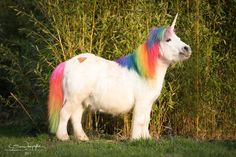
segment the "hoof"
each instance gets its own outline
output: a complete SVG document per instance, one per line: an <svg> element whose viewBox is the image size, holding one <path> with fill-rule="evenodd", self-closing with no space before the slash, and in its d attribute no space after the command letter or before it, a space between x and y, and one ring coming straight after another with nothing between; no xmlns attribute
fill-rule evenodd
<svg viewBox="0 0 236 157"><path fill-rule="evenodd" d="M89 141L89 139L86 135L80 136L76 135L76 139L79 141Z"/></svg>
<svg viewBox="0 0 236 157"><path fill-rule="evenodd" d="M149 140L153 138L148 134L145 135L137 136L135 136L131 137L131 140Z"/></svg>
<svg viewBox="0 0 236 157"><path fill-rule="evenodd" d="M61 141L66 141L70 139L68 135L66 134L64 135L57 135L57 138Z"/></svg>

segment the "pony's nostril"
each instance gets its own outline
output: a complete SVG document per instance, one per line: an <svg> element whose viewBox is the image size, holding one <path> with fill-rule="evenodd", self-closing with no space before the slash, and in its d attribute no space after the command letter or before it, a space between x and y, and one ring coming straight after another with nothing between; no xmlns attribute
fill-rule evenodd
<svg viewBox="0 0 236 157"><path fill-rule="evenodd" d="M184 46L181 51L180 54L181 55L188 58L189 56L190 58L191 52L191 48L188 46Z"/></svg>
<svg viewBox="0 0 236 157"><path fill-rule="evenodd" d="M184 46L184 51L188 52L190 49L188 46Z"/></svg>

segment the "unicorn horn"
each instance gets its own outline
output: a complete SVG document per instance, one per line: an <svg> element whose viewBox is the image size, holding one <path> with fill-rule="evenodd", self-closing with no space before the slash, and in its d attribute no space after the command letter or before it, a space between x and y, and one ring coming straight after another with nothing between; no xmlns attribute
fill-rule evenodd
<svg viewBox="0 0 236 157"><path fill-rule="evenodd" d="M174 25L175 27L177 16L178 18L178 13L177 13L174 19L174 22L173 20L171 27L173 31L174 29Z"/></svg>

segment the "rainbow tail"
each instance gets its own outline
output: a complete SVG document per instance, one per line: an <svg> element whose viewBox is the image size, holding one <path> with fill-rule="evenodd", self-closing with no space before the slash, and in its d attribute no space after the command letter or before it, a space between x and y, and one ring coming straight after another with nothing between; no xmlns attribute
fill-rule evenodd
<svg viewBox="0 0 236 157"><path fill-rule="evenodd" d="M49 124L49 128L51 133L56 133L59 124L60 112L63 105L63 99L64 99L62 86L63 74L64 74L65 62L61 63L54 69L54 70L51 76L50 81L50 85L48 103L48 110Z"/></svg>

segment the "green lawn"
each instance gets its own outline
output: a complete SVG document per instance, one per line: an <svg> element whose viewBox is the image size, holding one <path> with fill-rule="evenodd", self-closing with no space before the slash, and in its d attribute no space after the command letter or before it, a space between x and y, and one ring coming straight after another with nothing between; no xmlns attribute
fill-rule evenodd
<svg viewBox="0 0 236 157"><path fill-rule="evenodd" d="M67 142L62 142L58 141L53 137L46 134L42 134L35 137L23 136L17 134L13 134L14 130L0 130L0 156L7 157L33 156L36 157L62 157L66 156L70 157L74 156L79 157L124 157L147 157L151 156L155 157L159 156L170 157L172 156L177 157L187 156L185 157L197 156L202 157L206 156L213 157L224 157L229 156L236 157L236 141L210 141L199 141L192 139L183 138L179 137L173 137L163 138L158 141L152 140L128 141L120 141L104 138L99 139L95 138L87 142L78 142L74 139ZM12 151L17 149L19 151Z"/></svg>

